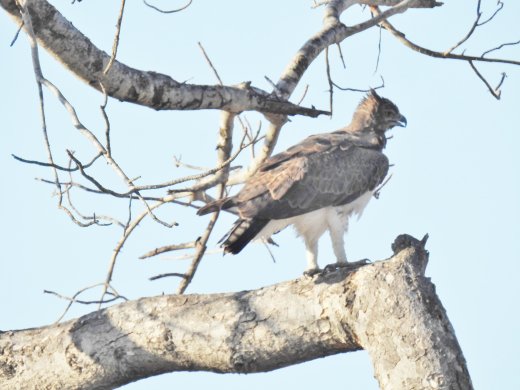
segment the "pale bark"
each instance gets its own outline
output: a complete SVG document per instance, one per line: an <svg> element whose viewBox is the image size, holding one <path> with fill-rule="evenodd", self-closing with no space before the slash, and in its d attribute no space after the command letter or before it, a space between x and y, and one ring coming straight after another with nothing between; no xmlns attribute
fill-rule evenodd
<svg viewBox="0 0 520 390"><path fill-rule="evenodd" d="M304 115L315 117L328 112L310 108L301 107L252 87L245 83L240 86L198 85L179 82L167 75L154 72L137 70L115 60L107 74L103 72L110 60L110 56L98 48L66 19L50 4L44 0L30 0L24 2L30 13L35 34L39 43L69 70L82 80L99 90L102 83L107 95L125 102L130 102L160 110L185 110L220 109L236 113L247 110L253 110L265 113L275 113L287 115ZM19 9L14 0L0 0L0 5L18 24L22 23Z"/></svg>
<svg viewBox="0 0 520 390"><path fill-rule="evenodd" d="M394 244L396 253L391 259L364 266L352 272L341 270L309 278L305 277L252 291L206 295L174 295L145 298L121 304L60 324L32 329L4 332L0 334L0 388L35 388L102 389L115 387L146 377L172 371L201 371L250 373L271 370L324 356L365 348L373 360L376 376L382 389L472 389L465 362L446 314L429 279L424 276L428 255L422 243L408 236L400 236Z"/></svg>

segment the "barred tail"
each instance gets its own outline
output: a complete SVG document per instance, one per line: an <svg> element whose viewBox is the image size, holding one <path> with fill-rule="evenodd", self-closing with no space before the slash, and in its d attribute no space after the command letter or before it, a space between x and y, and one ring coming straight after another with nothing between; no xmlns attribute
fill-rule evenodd
<svg viewBox="0 0 520 390"><path fill-rule="evenodd" d="M239 253L263 228L270 221L259 219L252 219L250 220L238 219L233 227L220 241L223 244L220 246L224 247L224 252L235 254Z"/></svg>

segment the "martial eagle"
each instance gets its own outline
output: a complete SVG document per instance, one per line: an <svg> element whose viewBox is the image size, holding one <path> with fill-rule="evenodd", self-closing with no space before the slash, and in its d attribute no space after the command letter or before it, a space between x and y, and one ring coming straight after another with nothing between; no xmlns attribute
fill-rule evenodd
<svg viewBox="0 0 520 390"><path fill-rule="evenodd" d="M307 261L306 274L313 274L319 271L317 260L318 241L325 231L329 229L337 266L348 266L344 245L344 234L347 230L349 217L354 214L360 215L378 186L383 182L389 167L388 159L382 152L387 140L385 132L395 126L406 126L407 121L394 103L371 90L358 106L349 125L331 133L313 135L283 152L273 156L267 160L236 195L209 203L197 211L200 216L218 210L234 209L238 212L239 218L223 240L222 246L225 252L237 254L253 239L267 239L290 224L294 226L299 236L303 237L306 247Z"/></svg>

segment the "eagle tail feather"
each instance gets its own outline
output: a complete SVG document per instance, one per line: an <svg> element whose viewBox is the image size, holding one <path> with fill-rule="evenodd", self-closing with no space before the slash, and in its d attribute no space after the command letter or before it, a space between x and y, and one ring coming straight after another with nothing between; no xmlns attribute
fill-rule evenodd
<svg viewBox="0 0 520 390"><path fill-rule="evenodd" d="M240 219L235 222L233 227L219 242L224 249L225 253L237 254L251 241L255 238L258 233L265 227L269 221L261 219L252 219L250 220Z"/></svg>

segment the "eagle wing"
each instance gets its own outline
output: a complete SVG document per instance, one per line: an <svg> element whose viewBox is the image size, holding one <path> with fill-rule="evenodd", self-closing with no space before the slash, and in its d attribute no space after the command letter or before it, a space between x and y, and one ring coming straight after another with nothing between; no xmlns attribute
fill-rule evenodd
<svg viewBox="0 0 520 390"><path fill-rule="evenodd" d="M358 145L342 135L330 134L312 136L284 152L274 156L264 163L259 170L246 184L233 200L242 218L283 219L303 214L323 207L344 205L354 200L366 192L374 190L376 186L382 182L388 171L388 158L378 150Z"/></svg>

